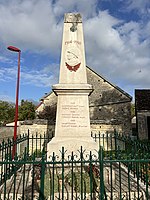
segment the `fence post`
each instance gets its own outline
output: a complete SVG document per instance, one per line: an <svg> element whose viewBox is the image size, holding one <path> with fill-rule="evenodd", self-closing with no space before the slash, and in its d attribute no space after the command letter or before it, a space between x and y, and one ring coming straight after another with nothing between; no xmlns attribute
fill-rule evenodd
<svg viewBox="0 0 150 200"><path fill-rule="evenodd" d="M22 193L22 200L24 200L25 192L25 177L26 167L26 163L24 163L23 166L23 180ZM26 151L27 151L25 146L25 149L23 159L25 162L27 159L27 155Z"/></svg>
<svg viewBox="0 0 150 200"><path fill-rule="evenodd" d="M28 129L27 142L27 153L29 156L29 136L30 132L29 134L29 129Z"/></svg>
<svg viewBox="0 0 150 200"><path fill-rule="evenodd" d="M99 159L100 173L100 195L99 199L102 200L104 200L104 180L103 167L104 167L103 164L104 154L103 156L104 152L103 154L103 149L104 148L100 147L99 154Z"/></svg>
<svg viewBox="0 0 150 200"><path fill-rule="evenodd" d="M45 172L45 153L46 152L42 151L42 155L41 170L41 176L40 187L40 191L39 200L44 200L44 186Z"/></svg>
<svg viewBox="0 0 150 200"><path fill-rule="evenodd" d="M115 146L115 153L117 150L117 133L115 128L114 130L114 134Z"/></svg>
<svg viewBox="0 0 150 200"><path fill-rule="evenodd" d="M62 200L64 200L64 160L65 152L64 147L62 147Z"/></svg>

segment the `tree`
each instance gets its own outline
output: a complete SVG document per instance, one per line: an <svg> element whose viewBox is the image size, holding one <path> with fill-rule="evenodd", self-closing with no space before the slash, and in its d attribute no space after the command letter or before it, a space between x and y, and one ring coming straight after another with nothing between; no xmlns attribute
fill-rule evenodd
<svg viewBox="0 0 150 200"><path fill-rule="evenodd" d="M37 116L38 116L39 119L46 119L50 122L54 122L56 119L56 105L51 105L53 106L44 106L46 107L42 110L44 111L39 112Z"/></svg>
<svg viewBox="0 0 150 200"><path fill-rule="evenodd" d="M7 123L14 121L15 112L15 108L14 104L4 101L0 101L0 126L3 126Z"/></svg>
<svg viewBox="0 0 150 200"><path fill-rule="evenodd" d="M19 107L19 115L18 119L21 120L27 120L31 119L29 120L35 119L35 105L33 103L26 100L21 100L21 105Z"/></svg>

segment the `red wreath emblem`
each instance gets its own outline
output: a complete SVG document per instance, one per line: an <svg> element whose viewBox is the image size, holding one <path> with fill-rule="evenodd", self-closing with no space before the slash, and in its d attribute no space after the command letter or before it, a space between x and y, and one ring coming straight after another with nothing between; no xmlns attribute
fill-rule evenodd
<svg viewBox="0 0 150 200"><path fill-rule="evenodd" d="M70 66L66 61L65 63L66 65L69 70L72 71L76 72L80 66L81 63L76 64L78 65Z"/></svg>

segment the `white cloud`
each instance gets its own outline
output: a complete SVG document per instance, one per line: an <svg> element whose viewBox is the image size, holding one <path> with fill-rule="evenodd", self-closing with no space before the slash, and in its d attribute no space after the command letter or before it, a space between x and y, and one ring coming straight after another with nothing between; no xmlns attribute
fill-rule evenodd
<svg viewBox="0 0 150 200"><path fill-rule="evenodd" d="M58 0L54 1L46 0L29 0L23 1L15 0L7 1L3 0L0 7L0 41L6 46L11 44L18 46L22 49L37 52L49 52L54 55L59 55L59 51L60 47L62 34L63 24L62 18L65 12L81 12L85 19L86 18L91 17L96 14L95 12L97 0L88 0L88 4L86 0L79 1L81 0L73 1L75 0Z"/></svg>
<svg viewBox="0 0 150 200"><path fill-rule="evenodd" d="M41 51L47 51L48 49L52 49L57 50L60 39L60 34L62 27L56 24L56 20L54 15L50 4L48 0L33 0L19 1L13 0L6 3L1 4L0 9L0 39L6 46L11 44L16 45L23 49L30 50L37 52ZM53 51L53 54L57 53Z"/></svg>
<svg viewBox="0 0 150 200"><path fill-rule="evenodd" d="M13 98L9 96L4 94L0 94L0 99L1 101L14 102L16 100L14 99Z"/></svg>
<svg viewBox="0 0 150 200"><path fill-rule="evenodd" d="M87 0L75 0L77 1L71 0L56 0L54 4L52 5L54 9L53 8L55 15L55 16L59 17L64 15L64 13L73 12L80 12L85 19L91 17L93 17L96 13L96 8L98 0L88 0L88 3Z"/></svg>
<svg viewBox="0 0 150 200"><path fill-rule="evenodd" d="M99 15L93 18L86 21L84 25L85 29L84 31L85 35L85 40L87 47L87 51L89 52L90 50L90 55L88 56L95 54L97 55L98 52L96 50L95 53L93 51L95 48L96 47L98 51L106 50L110 49L115 51L118 48L122 48L122 42L118 33L113 27L114 26L120 23L120 21L109 15L107 11L102 11L104 12L100 12ZM93 49L91 49L91 45L93 44Z"/></svg>
<svg viewBox="0 0 150 200"><path fill-rule="evenodd" d="M5 63L13 64L12 63L14 62L12 60L4 56L0 56L0 62Z"/></svg>
<svg viewBox="0 0 150 200"><path fill-rule="evenodd" d="M130 10L136 10L137 13L141 15L141 14L145 17L149 17L148 14L150 14L150 4L149 0L135 0L137 1L133 0L127 0L126 3L128 4L128 8L127 6L128 10L132 11Z"/></svg>
<svg viewBox="0 0 150 200"><path fill-rule="evenodd" d="M43 73L43 71L32 71L28 72L22 72L21 75L21 79L23 84L28 85L33 85L39 87L49 87L53 84L54 84L55 81L54 76L46 73Z"/></svg>
<svg viewBox="0 0 150 200"><path fill-rule="evenodd" d="M1 69L0 67L0 81L3 82L8 82L14 80L14 77L16 77L17 71L17 69L13 67L11 68L4 67Z"/></svg>
<svg viewBox="0 0 150 200"><path fill-rule="evenodd" d="M30 70L28 69L24 66L21 67L20 78L22 86L23 85L33 85L39 87L49 87L54 84L58 82L58 64L54 64L56 63L49 65L38 71L36 70ZM17 70L16 66L14 67L6 67L0 68L0 82L5 83L3 82L8 82L10 83L15 81L17 74ZM54 68L55 66L55 70ZM7 77L6 75L7 73Z"/></svg>
<svg viewBox="0 0 150 200"><path fill-rule="evenodd" d="M143 26L143 23L139 23L131 21L127 23L123 21L121 22L111 16L108 12L105 11L98 14L100 15L86 21L85 25L85 38L87 57L86 55L88 65L97 70L97 72L101 73L105 76L111 81L120 85L123 89L128 90L128 86L132 87L132 89L140 86L144 88L150 85L149 73L150 61L149 54L150 56L150 34L147 30L150 28L147 25Z"/></svg>

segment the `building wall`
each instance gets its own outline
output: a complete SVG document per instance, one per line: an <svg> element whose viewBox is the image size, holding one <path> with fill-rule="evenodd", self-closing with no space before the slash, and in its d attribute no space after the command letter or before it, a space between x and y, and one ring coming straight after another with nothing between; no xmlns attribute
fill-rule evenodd
<svg viewBox="0 0 150 200"><path fill-rule="evenodd" d="M45 107L46 106L54 106L52 105L57 104L57 97L54 93L54 92L49 93L51 94L45 95L46 96L42 98L42 101L38 107L37 106L36 112L37 114L42 111Z"/></svg>
<svg viewBox="0 0 150 200"><path fill-rule="evenodd" d="M131 125L130 108L130 103L128 102L129 103L124 103L108 105L104 106L90 106L90 113L91 123L99 124L101 127L100 131L104 130L102 128L104 125L108 127L107 131L112 131L112 128L114 131L114 127L118 132L122 132L128 135L131 131Z"/></svg>
<svg viewBox="0 0 150 200"><path fill-rule="evenodd" d="M90 114L91 124L96 124L95 127L97 127L97 123L100 128L96 130L103 132L107 130L107 131L112 132L115 128L118 132L122 132L127 135L132 133L131 132L131 97L119 88L118 88L110 83L102 77L98 75L93 71L88 68L87 69L87 77L88 83L92 85L94 90L90 97L89 98Z"/></svg>

